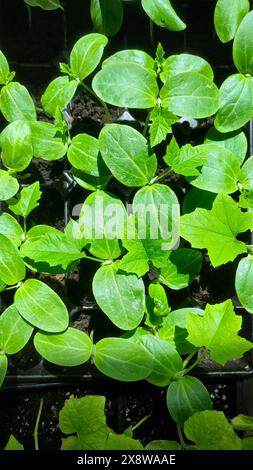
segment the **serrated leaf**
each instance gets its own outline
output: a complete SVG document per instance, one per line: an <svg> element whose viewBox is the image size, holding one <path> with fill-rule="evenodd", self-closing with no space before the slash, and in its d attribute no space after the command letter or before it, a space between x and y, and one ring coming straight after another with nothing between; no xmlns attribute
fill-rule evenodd
<svg viewBox="0 0 253 470"><path fill-rule="evenodd" d="M246 124L250 120L253 115L253 77L247 77L241 74L235 74L228 77L223 83L220 90L220 106L216 116L214 124L219 131L224 133L231 132L240 128Z"/></svg>
<svg viewBox="0 0 253 470"><path fill-rule="evenodd" d="M198 176L200 173L199 167L203 166L208 154L208 150L205 146L201 145L193 147L189 144L187 144L180 149L177 144L174 138L173 138L170 144L167 148L166 152L166 156L164 158L165 162L171 167L174 172L180 174L184 176Z"/></svg>
<svg viewBox="0 0 253 470"><path fill-rule="evenodd" d="M195 278L199 272L201 268L202 264L202 256L200 252L187 248L180 248L176 250L171 252L168 258L166 265L162 266L159 275L159 281L172 289L182 289L188 286Z"/></svg>
<svg viewBox="0 0 253 470"><path fill-rule="evenodd" d="M115 325L124 330L131 330L138 326L142 319L144 314L145 302L145 293L143 280L134 275L117 272L118 266L112 265L100 267L93 278L93 293L96 301L102 310L110 319Z"/></svg>
<svg viewBox="0 0 253 470"><path fill-rule="evenodd" d="M71 367L80 365L88 361L90 357L93 345L91 340L87 334L74 328L68 328L66 331L60 334L54 334L36 333L34 340L34 345L36 350L43 358L52 363L60 366Z"/></svg>
<svg viewBox="0 0 253 470"><path fill-rule="evenodd" d="M53 80L48 86L41 98L41 102L46 112L50 115L55 116L57 109L64 110L69 103L73 97L76 91L78 84L77 80L67 76L61 76Z"/></svg>
<svg viewBox="0 0 253 470"><path fill-rule="evenodd" d="M150 115L150 119L152 123L149 130L150 136L151 148L157 145L166 139L168 133L172 133L171 125L177 122L178 120L177 116L165 109L159 107L155 107Z"/></svg>
<svg viewBox="0 0 253 470"><path fill-rule="evenodd" d="M75 77L82 81L92 73L95 69L99 63L103 55L104 49L108 42L107 37L101 34L96 33L92 33L84 36L77 41L74 46L71 52L70 57L70 61L71 69Z"/></svg>
<svg viewBox="0 0 253 470"><path fill-rule="evenodd" d="M188 419L184 426L184 431L187 438L196 443L197 449L202 450L241 450L241 440L235 433L231 425L225 416L223 412L205 410L205 411L198 412Z"/></svg>
<svg viewBox="0 0 253 470"><path fill-rule="evenodd" d="M240 24L244 17L248 13L250 6L248 0L218 0L216 4L214 16L215 29L220 40L225 43L233 39Z"/></svg>
<svg viewBox="0 0 253 470"><path fill-rule="evenodd" d="M175 422L182 427L189 417L202 410L212 410L212 404L211 399L207 390L200 380L194 377L187 376L183 376L169 385L167 392L167 406L170 413Z"/></svg>
<svg viewBox="0 0 253 470"><path fill-rule="evenodd" d="M114 177L126 186L135 187L143 186L149 182L156 172L157 164L157 160L155 155L150 149L147 141L143 135L129 126L116 124L107 124L102 130L99 137L99 145L102 157L107 166L110 170ZM131 146L129 145L129 141L131 141Z"/></svg>
<svg viewBox="0 0 253 470"><path fill-rule="evenodd" d="M233 260L240 254L247 252L247 248L244 243L236 239L238 234L246 231L252 227L252 214L248 213L242 212L235 201L229 196L224 194L219 194L214 201L213 206L211 210L201 209L197 209L193 212L185 215L181 217L181 236L185 239L189 241L194 248L206 248L212 264L215 267Z"/></svg>
<svg viewBox="0 0 253 470"><path fill-rule="evenodd" d="M183 31L186 27L185 23L181 20L173 8L169 0L163 1L165 0L142 0L142 6L144 10L154 23L161 27L167 28L172 31Z"/></svg>
<svg viewBox="0 0 253 470"><path fill-rule="evenodd" d="M35 106L33 100L28 91L24 86L17 82L12 82L5 86L1 89L0 98L0 109L5 118L8 122L12 122L16 120L36 120L36 111Z"/></svg>
<svg viewBox="0 0 253 470"><path fill-rule="evenodd" d="M153 356L142 346L126 339L118 338L106 338L99 341L96 345L96 349L94 357L94 362L99 371L108 376L117 380L129 382L141 380L147 377L151 372L153 368Z"/></svg>
<svg viewBox="0 0 253 470"><path fill-rule="evenodd" d="M160 95L162 106L178 116L182 116L192 118L203 118L215 114L219 107L220 103L219 91L214 83L207 77L197 72L186 72L175 75L172 73L168 76L166 82L160 91Z"/></svg>
<svg viewBox="0 0 253 470"><path fill-rule="evenodd" d="M0 201L4 201L7 200L12 197L18 192L19 186L17 179L12 176L6 171L0 169Z"/></svg>
<svg viewBox="0 0 253 470"><path fill-rule="evenodd" d="M16 305L12 305L5 310L0 317L0 349L6 354L15 354L21 350L27 343L31 337L33 331L33 327L26 322L21 316L15 306Z"/></svg>
<svg viewBox="0 0 253 470"><path fill-rule="evenodd" d="M236 273L235 284L236 291L238 298L241 303L246 309L248 312L253 313L253 259L252 255L249 255L245 258L241 259L238 265Z"/></svg>
<svg viewBox="0 0 253 470"><path fill-rule="evenodd" d="M56 333L64 331L68 327L69 317L66 307L58 295L49 287L44 283L35 279L27 279L15 293L14 303L21 316L32 325L44 331L52 333Z"/></svg>
<svg viewBox="0 0 253 470"><path fill-rule="evenodd" d="M40 186L39 182L36 182L31 185L27 187L23 188L17 197L9 200L8 205L9 209L15 214L24 217L22 218L27 218L34 209L39 206L39 201L41 197L42 193L40 190Z"/></svg>
<svg viewBox="0 0 253 470"><path fill-rule="evenodd" d="M23 230L22 228L16 220L16 219L6 212L0 212L0 234L4 235L5 236L17 247L19 247L21 243L23 234Z"/></svg>
<svg viewBox="0 0 253 470"><path fill-rule="evenodd" d="M4 235L0 234L0 244L1 248L0 253L0 279L7 285L13 285L23 280L25 277L26 272L25 265L16 246Z"/></svg>
<svg viewBox="0 0 253 470"><path fill-rule="evenodd" d="M205 315L202 317L197 316L190 313L187 318L187 329L189 334L187 340L196 347L204 347L211 352L211 358L218 363L224 365L228 360L242 357L244 353L252 348L253 344L245 339L238 336L242 323L242 317L238 316L234 313L234 308L231 300L228 300L220 304L212 305L207 304L205 311Z"/></svg>

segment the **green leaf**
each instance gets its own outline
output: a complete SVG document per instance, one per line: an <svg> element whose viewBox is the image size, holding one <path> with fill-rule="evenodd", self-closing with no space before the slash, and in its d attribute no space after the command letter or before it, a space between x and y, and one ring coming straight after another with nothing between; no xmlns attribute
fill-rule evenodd
<svg viewBox="0 0 253 470"><path fill-rule="evenodd" d="M175 345L179 354L189 354L195 350L196 348L191 344L186 339L188 335L187 326L187 315L190 313L194 315L204 315L204 311L198 308L184 308L173 311L165 318L162 324L158 330L159 337L170 343Z"/></svg>
<svg viewBox="0 0 253 470"><path fill-rule="evenodd" d="M26 322L21 316L15 306L14 304L6 309L0 317L0 349L6 354L15 354L21 350L28 342L33 332L33 327Z"/></svg>
<svg viewBox="0 0 253 470"><path fill-rule="evenodd" d="M11 211L15 214L24 217L22 218L27 218L34 209L39 206L39 201L41 197L42 193L40 190L40 186L39 182L36 182L31 185L27 187L23 188L16 198L10 199L8 202L8 206Z"/></svg>
<svg viewBox="0 0 253 470"><path fill-rule="evenodd" d="M4 282L0 279L0 293L4 291L6 286Z"/></svg>
<svg viewBox="0 0 253 470"><path fill-rule="evenodd" d="M170 384L173 380L176 373L183 371L183 362L176 349L175 346L159 338L152 335L146 335L141 337L141 343L145 348L153 357L154 363L153 367L153 371L146 378L147 381L155 385L163 387Z"/></svg>
<svg viewBox="0 0 253 470"><path fill-rule="evenodd" d="M220 106L215 119L215 127L222 133L231 132L240 128L246 124L250 120L253 115L253 80L251 77L247 77L241 74L234 74L227 78L223 83L220 90Z"/></svg>
<svg viewBox="0 0 253 470"><path fill-rule="evenodd" d="M62 438L62 443L61 450L82 450L82 446L78 438L74 436L71 436L67 438Z"/></svg>
<svg viewBox="0 0 253 470"><path fill-rule="evenodd" d="M227 133L222 133L218 131L215 127L211 127L207 133L205 139L205 144L213 144L221 146L221 147L231 151L238 159L241 164L244 160L247 152L248 144L247 139L245 134L242 130L238 130L233 132Z"/></svg>
<svg viewBox="0 0 253 470"><path fill-rule="evenodd" d="M177 116L165 109L163 109L158 106L156 106L152 111L150 115L150 119L152 123L149 130L150 136L151 148L157 145L166 139L168 133L172 133L171 125L177 122L178 120Z"/></svg>
<svg viewBox="0 0 253 470"><path fill-rule="evenodd" d="M19 184L16 178L15 178L8 174L8 172L0 169L0 201L7 200L12 197L18 192L19 188Z"/></svg>
<svg viewBox="0 0 253 470"><path fill-rule="evenodd" d="M5 56L1 50L0 53L0 85L5 85L8 83L10 76L10 71L8 62Z"/></svg>
<svg viewBox="0 0 253 470"><path fill-rule="evenodd" d="M232 423L233 429L234 429L238 431L253 431L253 417L251 416L246 416L242 414L241 414L233 419L232 418Z"/></svg>
<svg viewBox="0 0 253 470"><path fill-rule="evenodd" d="M10 124L4 129L0 135L0 144L2 148L2 153L1 157L4 165L8 168L12 170L18 171L22 171L28 167L32 159L33 155L33 151L31 139L31 133L29 123L21 120L17 120Z"/></svg>
<svg viewBox="0 0 253 470"><path fill-rule="evenodd" d="M159 276L159 281L167 286L172 289L178 290L186 287L193 282L197 275L200 271L202 264L202 254L198 251L187 248L180 248L176 250L171 252L167 261L167 264L161 268Z"/></svg>
<svg viewBox="0 0 253 470"><path fill-rule="evenodd" d="M253 437L245 437L247 438L242 438L241 441L242 446L242 450L253 450Z"/></svg>
<svg viewBox="0 0 253 470"><path fill-rule="evenodd" d="M166 156L164 158L165 162L170 166L174 172L180 174L184 176L198 176L200 173L199 167L203 166L208 156L208 148L203 145L199 145L194 147L189 144L187 144L180 149L177 144L174 138L173 138L170 144L167 148L166 152Z"/></svg>
<svg viewBox="0 0 253 470"><path fill-rule="evenodd" d="M195 209L200 208L211 210L213 205L213 203L216 197L216 194L208 191L206 191L193 187L186 195L184 199L182 208L183 210L183 214L192 213Z"/></svg>
<svg viewBox="0 0 253 470"><path fill-rule="evenodd" d="M241 208L248 209L252 209L253 207L253 191L248 191L244 190L240 195L239 200L239 205Z"/></svg>
<svg viewBox="0 0 253 470"><path fill-rule="evenodd" d="M80 229L89 244L87 248L93 255L106 260L112 260L117 258L120 256L121 252L120 244L118 239L121 238L124 228L125 221L127 216L126 210L122 202L116 197L103 191L96 191L96 192L88 196L84 203L80 213L79 222Z"/></svg>
<svg viewBox="0 0 253 470"><path fill-rule="evenodd" d="M25 0L25 3L30 6L37 7L39 7L44 10L54 10L59 8L62 9L64 8L61 5L60 0Z"/></svg>
<svg viewBox="0 0 253 470"><path fill-rule="evenodd" d="M144 55L145 65L141 55L132 51L132 61L128 60L129 55L127 50L122 56L116 55L116 61L113 56L103 63L102 70L97 73L92 82L92 87L99 98L112 105L122 107L146 109L153 108L156 104L158 93L158 87L156 77L156 72L146 65L146 54Z"/></svg>
<svg viewBox="0 0 253 470"><path fill-rule="evenodd" d="M110 430L107 426L104 408L105 408L105 397L99 396L91 396L93 395L80 398L71 397L70 399L66 400L63 408L59 414L59 429L65 434L70 434L77 433L79 444L77 447L77 442L74 442L75 448L86 450L103 450Z"/></svg>
<svg viewBox="0 0 253 470"><path fill-rule="evenodd" d="M74 328L68 328L65 332L58 334L54 334L36 333L34 340L34 345L36 350L43 358L52 363L60 366L71 367L80 365L88 361L91 355L92 347L93 345L91 340L88 335Z"/></svg>
<svg viewBox="0 0 253 470"><path fill-rule="evenodd" d="M145 292L143 280L134 275L117 272L117 265L100 266L93 279L93 284L92 286L95 299L101 309L115 325L124 330L130 330L136 328L140 323L144 315L145 303Z"/></svg>
<svg viewBox="0 0 253 470"><path fill-rule="evenodd" d="M8 361L7 356L2 353L0 353L0 389L4 381L7 371L8 365Z"/></svg>
<svg viewBox="0 0 253 470"><path fill-rule="evenodd" d="M19 451L24 450L24 446L20 443L17 440L13 435L11 435L6 446L4 450L11 451Z"/></svg>
<svg viewBox="0 0 253 470"><path fill-rule="evenodd" d="M126 186L135 187L143 186L149 182L156 172L157 164L157 160L155 155L149 148L147 140L139 132L127 125L112 124L108 124L101 131L99 139L99 146L103 159L113 175L119 181ZM131 140L131 145L128 144Z"/></svg>
<svg viewBox="0 0 253 470"><path fill-rule="evenodd" d="M147 225L146 227L145 220L141 221L146 232L144 233L139 232L140 222L134 215L130 214L127 220L127 228L124 234L124 239L122 236L122 244L128 251L121 260L119 265L120 269L129 273L135 273L140 277L150 270L149 261L156 267L160 267L166 265L169 254L169 251L163 249L163 245L164 241L160 239L154 239L151 237L151 233L145 233L151 228Z"/></svg>
<svg viewBox="0 0 253 470"><path fill-rule="evenodd" d="M26 274L25 265L16 246L4 235L0 234L0 244L1 248L0 253L0 279L7 285L13 285L23 280Z"/></svg>
<svg viewBox="0 0 253 470"><path fill-rule="evenodd" d="M201 381L196 378L188 376L183 376L169 385L167 392L167 407L172 417L177 424L181 426L196 412L204 410L212 410L212 403L208 391Z"/></svg>
<svg viewBox="0 0 253 470"><path fill-rule="evenodd" d="M75 168L84 172L89 175L97 177L104 176L108 176L109 172L103 161L99 152L99 141L95 138L86 134L79 134L73 138L70 146L68 150L68 159L73 166Z"/></svg>
<svg viewBox="0 0 253 470"><path fill-rule="evenodd" d="M218 0L215 9L214 18L215 28L218 36L221 41L225 43L233 39L240 24L244 17L248 13L250 6L248 0Z"/></svg>
<svg viewBox="0 0 253 470"><path fill-rule="evenodd" d="M144 347L126 339L118 338L104 338L96 344L96 350L94 358L94 362L99 371L108 376L117 380L129 382L141 380L149 376L153 368L153 358Z"/></svg>
<svg viewBox="0 0 253 470"><path fill-rule="evenodd" d="M206 347L206 349L210 351L212 359L218 363L224 365L228 360L242 357L244 353L252 348L253 344L236 334L240 331L242 323L242 317L235 315L232 302L230 299L220 304L212 305L207 304L205 311L205 315L202 317L194 315L190 313L187 318L187 329L189 334L187 338L188 341L197 347Z"/></svg>
<svg viewBox="0 0 253 470"><path fill-rule="evenodd" d="M21 316L32 325L42 330L52 333L56 333L64 331L68 326L69 319L68 312L64 304L58 295L49 287L41 281L33 279L28 279L23 284L16 292L14 303Z"/></svg>
<svg viewBox="0 0 253 470"><path fill-rule="evenodd" d="M71 262L81 259L84 255L73 240L68 239L61 231L57 233L50 233L27 240L21 247L21 253L22 257L32 260L36 263L45 263L52 267L57 266L57 267L61 266L66 271Z"/></svg>
<svg viewBox="0 0 253 470"><path fill-rule="evenodd" d="M162 69L160 76L163 83L167 82L167 78L171 76L171 73L175 75L180 73L191 72L197 72L211 80L213 80L214 76L213 71L209 63L200 57L195 55L189 54L180 54L169 56L163 64Z"/></svg>
<svg viewBox="0 0 253 470"><path fill-rule="evenodd" d="M160 96L162 103L162 107L166 108L170 111L179 116L198 118L202 118L210 116L216 113L220 105L219 100L220 98L219 91L214 83L207 77L197 72L186 72L174 75L174 73L169 74L165 83L160 92Z"/></svg>
<svg viewBox="0 0 253 470"><path fill-rule="evenodd" d="M135 64L145 69L148 69L155 74L155 62L153 58L148 54L142 50L132 49L125 49L127 50L122 50L114 54L108 58L103 62L103 68L110 65L121 65L119 66L130 64Z"/></svg>
<svg viewBox="0 0 253 470"><path fill-rule="evenodd" d="M162 450L160 451L169 450L181 450L181 447L179 443L175 441L159 440L155 440L150 442L145 446L145 450L150 450L157 451Z"/></svg>
<svg viewBox="0 0 253 470"><path fill-rule="evenodd" d="M248 312L253 313L253 255L249 255L245 258L241 259L238 265L236 273L235 286L237 295L240 302L245 307Z"/></svg>
<svg viewBox="0 0 253 470"><path fill-rule="evenodd" d="M169 307L166 293L163 287L158 283L154 282L149 285L148 293L149 291L149 296L152 298L154 306L153 310L153 314L159 316L165 316L169 314L170 312L170 307Z"/></svg>
<svg viewBox="0 0 253 470"><path fill-rule="evenodd" d="M54 125L50 123L44 122L35 121L29 123L31 131L31 135L33 150L34 157L52 161L53 160L57 160L61 158L66 154L67 150L67 145L64 141L64 137L60 134L58 128Z"/></svg>
<svg viewBox="0 0 253 470"><path fill-rule="evenodd" d="M103 55L104 49L108 42L107 37L101 34L93 33L84 36L77 41L74 46L71 52L70 57L70 61L71 69L75 77L82 81L92 73L95 69L99 63Z"/></svg>
<svg viewBox="0 0 253 470"><path fill-rule="evenodd" d="M120 450L118 451L127 450L143 450L143 447L141 443L137 440L127 436L123 435L116 434L111 432L109 435L105 445L105 450Z"/></svg>
<svg viewBox="0 0 253 470"><path fill-rule="evenodd" d="M198 175L190 177L189 180L192 185L201 189L216 193L224 193L229 194L238 190L238 185L237 185L241 172L239 159L229 150L218 145L210 144L197 146L199 147L199 158L201 158L201 152L203 152L203 158L204 162Z"/></svg>
<svg viewBox="0 0 253 470"><path fill-rule="evenodd" d="M185 215L181 217L181 236L192 244L193 248L207 248L212 265L216 267L229 261L233 261L239 254L247 252L247 247L244 243L236 239L238 234L246 231L252 227L252 214L248 213L242 212L235 201L229 195L219 194L214 201L212 210L201 209L197 209L193 212Z"/></svg>
<svg viewBox="0 0 253 470"><path fill-rule="evenodd" d="M244 17L236 33L233 45L233 56L234 62L239 72L243 74L248 74L253 75L253 60L252 55L253 39L253 35L252 31L253 27L253 10Z"/></svg>
<svg viewBox="0 0 253 470"><path fill-rule="evenodd" d="M247 159L243 166L242 165L240 177L239 179L241 184L243 188L244 189L248 190L252 190L253 188L253 157L249 157L251 158Z"/></svg>
<svg viewBox="0 0 253 470"><path fill-rule="evenodd" d="M232 427L225 416L223 412L207 410L196 413L188 419L184 426L184 430L186 437L190 440L195 442L198 449L201 450L241 450L241 440L235 433Z"/></svg>
<svg viewBox="0 0 253 470"><path fill-rule="evenodd" d="M103 176L99 177L93 176L81 171L74 168L72 168L72 172L74 180L78 183L77 184L81 186L81 187L90 191L103 190L105 189L111 177L110 175L108 176Z"/></svg>
<svg viewBox="0 0 253 470"><path fill-rule="evenodd" d="M17 247L19 247L21 243L23 234L23 230L22 228L16 220L16 219L6 212L0 212L0 234L4 235L6 237Z"/></svg>
<svg viewBox="0 0 253 470"><path fill-rule="evenodd" d="M1 89L0 98L0 109L7 121L12 122L18 120L36 120L36 111L35 106L33 100L28 91L25 87L17 82L12 82L5 86Z"/></svg>
<svg viewBox="0 0 253 470"><path fill-rule="evenodd" d="M60 76L53 80L48 86L41 98L41 102L45 111L50 115L54 116L59 108L61 111L64 110L72 99L76 91L78 84L77 80L71 78L67 76Z"/></svg>
<svg viewBox="0 0 253 470"><path fill-rule="evenodd" d="M179 204L176 195L168 186L161 184L154 184L152 185L141 188L135 195L133 201L133 211L136 216L142 233L144 232L144 236L141 238L145 238L146 232L148 232L148 238L156 240L162 239L166 242L162 246L163 251L171 249L178 239L179 223Z"/></svg>
<svg viewBox="0 0 253 470"><path fill-rule="evenodd" d="M116 34L120 29L122 24L123 18L123 8L122 4L120 0L110 0L110 3L106 0L91 0L91 18L96 31L107 36L112 36Z"/></svg>
<svg viewBox="0 0 253 470"><path fill-rule="evenodd" d="M168 29L172 31L183 31L186 27L185 23L181 20L173 8L169 0L142 0L141 2L144 10L154 23L160 26Z"/></svg>

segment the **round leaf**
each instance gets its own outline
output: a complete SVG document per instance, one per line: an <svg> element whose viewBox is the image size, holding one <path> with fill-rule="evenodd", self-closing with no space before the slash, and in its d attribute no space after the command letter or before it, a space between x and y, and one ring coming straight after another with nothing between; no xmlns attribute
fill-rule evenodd
<svg viewBox="0 0 253 470"><path fill-rule="evenodd" d="M215 127L211 127L207 133L205 139L205 144L213 144L218 145L234 153L234 154L242 164L244 160L247 152L248 144L247 139L245 133L241 130L234 131L229 133L222 133L218 131Z"/></svg>
<svg viewBox="0 0 253 470"><path fill-rule="evenodd" d="M53 80L48 86L41 98L41 102L46 112L54 117L57 109L64 110L69 103L73 97L76 91L78 85L77 81L67 76L60 76Z"/></svg>
<svg viewBox="0 0 253 470"><path fill-rule="evenodd" d="M142 0L142 6L144 10L154 23L160 26L168 29L172 31L183 31L186 27L185 23L179 18L172 6L169 0L163 1L165 0Z"/></svg>
<svg viewBox="0 0 253 470"><path fill-rule="evenodd" d="M236 277L235 282L236 292L240 302L245 307L248 312L253 313L253 257L250 255L245 258L241 259L238 265L236 273Z"/></svg>
<svg viewBox="0 0 253 470"><path fill-rule="evenodd" d="M68 328L64 333L47 335L43 333L36 333L34 340L34 344L37 351L43 358L52 363L61 366L68 367L77 366L82 364L89 360L92 349L92 342L88 335L74 328Z"/></svg>
<svg viewBox="0 0 253 470"><path fill-rule="evenodd" d="M196 378L188 376L183 376L183 377L172 383L167 390L167 403L168 409L173 419L178 425L182 426L186 420L196 412L204 410L212 410L212 403L208 392L202 382Z"/></svg>
<svg viewBox="0 0 253 470"><path fill-rule="evenodd" d="M108 41L107 37L103 35L95 33L93 33L84 36L77 41L73 48L71 52L70 59L71 69L74 75L82 81L95 70L101 59L104 51L105 46L107 45Z"/></svg>
<svg viewBox="0 0 253 470"><path fill-rule="evenodd" d="M116 34L119 30L122 24L123 16L123 8L122 4L120 0L110 0L108 3L108 0L91 0L91 17L94 25L97 32L104 34L107 36L112 36Z"/></svg>
<svg viewBox="0 0 253 470"><path fill-rule="evenodd" d="M108 170L105 165L99 153L99 143L97 139L87 134L79 134L73 138L70 146L68 152L68 159L73 166L75 168L84 172L89 175L97 177L108 175Z"/></svg>
<svg viewBox="0 0 253 470"><path fill-rule="evenodd" d="M145 292L143 280L134 275L126 274L117 272L117 268L113 265L100 267L96 273L93 280L93 293L99 306L115 325L124 330L130 330L136 328L140 323L144 315L145 303Z"/></svg>
<svg viewBox="0 0 253 470"><path fill-rule="evenodd" d="M63 141L63 139L58 130L56 126L52 125L51 123L35 121L36 122L30 122L31 136L33 148L34 157L43 159L48 160L56 160L62 158L66 153L67 149L67 145Z"/></svg>
<svg viewBox="0 0 253 470"><path fill-rule="evenodd" d="M30 279L25 281L23 285L18 289L15 295L15 306L24 319L34 326L42 330L49 332L56 333L64 331L68 326L69 319L68 312L64 304L58 295L50 288L42 282L34 279Z"/></svg>
<svg viewBox="0 0 253 470"><path fill-rule="evenodd" d="M23 233L23 229L22 228L16 220L16 219L6 212L2 212L1 214L0 212L0 234L4 235L5 236L17 247L19 247L21 243Z"/></svg>
<svg viewBox="0 0 253 470"><path fill-rule="evenodd" d="M7 121L11 122L17 120L36 120L36 111L34 103L27 89L22 85L17 82L12 82L2 88L0 96L0 109Z"/></svg>
<svg viewBox="0 0 253 470"><path fill-rule="evenodd" d="M251 158L247 159L243 166L242 166L240 178L240 182L243 188L244 189L249 190L253 190L253 157L249 157Z"/></svg>
<svg viewBox="0 0 253 470"><path fill-rule="evenodd" d="M0 169L0 201L7 200L14 196L18 191L19 187L19 183L18 183L17 179L8 174L8 172Z"/></svg>
<svg viewBox="0 0 253 470"><path fill-rule="evenodd" d="M250 5L248 0L218 0L215 9L214 18L215 28L218 36L221 41L225 43L233 39L238 28L242 20L249 10Z"/></svg>
<svg viewBox="0 0 253 470"><path fill-rule="evenodd" d="M0 136L0 144L2 148L2 155L1 155L3 163L6 167L12 170L18 171L22 171L27 168L31 161L33 156L33 149L31 139L31 133L29 123L25 121L20 120L16 120L7 126L2 132Z"/></svg>
<svg viewBox="0 0 253 470"><path fill-rule="evenodd" d="M190 54L179 54L173 55L168 57L164 63L162 69L160 76L163 83L165 83L168 77L172 74L177 74L187 72L197 72L207 77L208 79L213 80L214 76L213 71L211 67L208 62L201 58L201 57Z"/></svg>
<svg viewBox="0 0 253 470"><path fill-rule="evenodd" d="M134 187L143 186L149 182L156 172L157 164L156 156L149 148L147 140L137 131L129 126L116 124L109 124L101 131L99 141L100 149L103 159L113 175L123 184L126 186ZM128 145L130 141L132 145Z"/></svg>
<svg viewBox="0 0 253 470"><path fill-rule="evenodd" d="M15 306L16 305L12 305L4 311L4 312L0 317L0 350L7 354L15 354L21 350L26 345L30 338L33 332L33 327L26 322L21 316Z"/></svg>
<svg viewBox="0 0 253 470"><path fill-rule="evenodd" d="M5 235L0 234L0 247L1 245L0 254L0 278L5 284L9 285L13 285L23 280L25 276L26 272L25 265L22 259L18 250L9 239L4 236Z"/></svg>
<svg viewBox="0 0 253 470"><path fill-rule="evenodd" d="M214 83L207 77L197 72L187 72L174 75L172 74L169 75L166 82L162 88L160 93L160 97L162 101L162 106L177 115L192 118L204 118L215 114L219 107L219 91Z"/></svg>
<svg viewBox="0 0 253 470"><path fill-rule="evenodd" d="M134 343L126 339L116 338L106 338L96 343L96 350L94 358L94 362L99 371L108 376L117 380L129 382L141 380L147 377L151 372L153 368L153 358L143 346Z"/></svg>
<svg viewBox="0 0 253 470"><path fill-rule="evenodd" d="M248 74L253 75L253 59L252 55L253 41L253 11L250 11L244 18L241 23L235 36L233 47L233 56L234 62L239 72L243 74Z"/></svg>

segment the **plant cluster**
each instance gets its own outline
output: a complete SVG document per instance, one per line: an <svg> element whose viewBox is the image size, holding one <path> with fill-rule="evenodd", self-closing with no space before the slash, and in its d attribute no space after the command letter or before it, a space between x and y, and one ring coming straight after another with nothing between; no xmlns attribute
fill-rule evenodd
<svg viewBox="0 0 253 470"><path fill-rule="evenodd" d="M253 117L253 63L252 59L253 25L253 12L249 12L249 1L234 1L233 22L227 0L217 1L215 16L216 31L223 42L234 38L233 57L238 73L229 76L219 89L215 84L213 70L203 58L185 53L166 57L163 47L159 44L154 58L140 50L125 50L117 52L103 61L99 71L94 73L101 61L108 39L102 33L91 33L78 40L71 51L69 64L60 63L61 74L50 83L41 97L41 105L50 122L38 120L36 107L28 90L16 80L4 54L0 53L0 110L7 123L0 136L2 168L0 172L0 200L5 202L0 217L0 292L13 291L13 303L0 315L0 384L4 382L8 364L8 356L19 352L33 336L34 349L46 360L63 367L78 366L90 360L99 371L111 378L123 381L145 380L161 387L167 387L168 410L180 429L184 427L186 436L200 448L205 448L209 433L201 433L202 426L217 426L233 444L223 443L231 448L240 448L241 442L224 416L213 411L208 391L200 380L188 374L207 356L222 366L252 349L252 342L238 335L242 326L242 317L236 314L231 299L201 308L195 305L172 310L167 291L187 288L200 273L205 249L214 268L238 259L235 283L238 299L248 312L253 313L253 257L248 235L253 227L253 157L248 158L248 142L242 127ZM83 204L78 220L71 219L64 232L47 225L30 226L29 216L39 204L41 193L40 183L23 184L33 157L51 161L65 158L69 165L75 182L90 193ZM83 332L71 327L67 309L62 300L47 284L36 278L37 273L56 275L71 272L87 259L99 265L93 280L93 293L98 306L119 330L119 337L106 337L97 342ZM73 136L65 113L78 88L83 88L97 98L105 109L107 122L96 138L85 133ZM202 144L180 146L173 133L174 126L181 118L204 119L214 116L214 125L208 131ZM109 106L146 110L146 121L141 132L130 125L110 122ZM181 175L183 200L163 181L172 174ZM117 180L121 197L106 190L112 180ZM162 169L158 169L158 150L167 143ZM131 214L121 200L127 191L131 205ZM66 425L62 429L68 434L79 431ZM143 8L158 3L143 1ZM157 236L152 235L155 220ZM119 234L119 218L123 221ZM86 81L92 75L92 84Z"/></svg>

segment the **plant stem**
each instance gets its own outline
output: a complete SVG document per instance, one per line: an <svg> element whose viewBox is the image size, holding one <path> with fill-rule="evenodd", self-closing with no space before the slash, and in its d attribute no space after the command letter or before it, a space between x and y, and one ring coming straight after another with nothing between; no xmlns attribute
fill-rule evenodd
<svg viewBox="0 0 253 470"><path fill-rule="evenodd" d="M152 46L154 43L154 24L152 20L150 18L150 39Z"/></svg>
<svg viewBox="0 0 253 470"><path fill-rule="evenodd" d="M101 263L103 263L106 261L95 257L89 256L84 253L83 254L82 258L85 259L87 259Z"/></svg>
<svg viewBox="0 0 253 470"><path fill-rule="evenodd" d="M10 287L6 287L4 290L4 291L8 291L16 289L20 287L20 284L16 284L16 285Z"/></svg>
<svg viewBox="0 0 253 470"><path fill-rule="evenodd" d="M28 219L24 218L24 225L23 223L24 227L24 233L26 236L27 230L27 220Z"/></svg>
<svg viewBox="0 0 253 470"><path fill-rule="evenodd" d="M190 361L196 354L198 351L199 350L195 350L195 352L194 350L191 354L190 353L184 361L183 364L183 368L185 368Z"/></svg>
<svg viewBox="0 0 253 470"><path fill-rule="evenodd" d="M133 432L137 429L148 420L151 416L151 414L148 415L144 417L137 423L132 427L132 430Z"/></svg>
<svg viewBox="0 0 253 470"><path fill-rule="evenodd" d="M110 119L110 112L108 107L106 103L98 97L94 91L87 85L84 82L80 82L80 85L94 97L100 102L103 107L105 111L106 117L106 121L109 121Z"/></svg>
<svg viewBox="0 0 253 470"><path fill-rule="evenodd" d="M187 446L186 448L186 443L185 443L182 431L179 425L177 425L177 428L179 439L181 446L182 450L186 450Z"/></svg>
<svg viewBox="0 0 253 470"><path fill-rule="evenodd" d="M164 178L172 172L172 169L168 169L166 170L160 175L155 177L151 180L149 184L153 184L160 180Z"/></svg>
<svg viewBox="0 0 253 470"><path fill-rule="evenodd" d="M196 360L188 369L185 369L185 374L189 372L198 365L205 356L207 352L205 350Z"/></svg>
<svg viewBox="0 0 253 470"><path fill-rule="evenodd" d="M149 122L150 118L150 111L147 115L145 122L143 133L143 136L146 137L148 129Z"/></svg>
<svg viewBox="0 0 253 470"><path fill-rule="evenodd" d="M39 408L35 425L34 432L34 438L35 450L39 450L38 436L38 432L41 416L43 406L44 402L44 400L45 399L41 398Z"/></svg>

